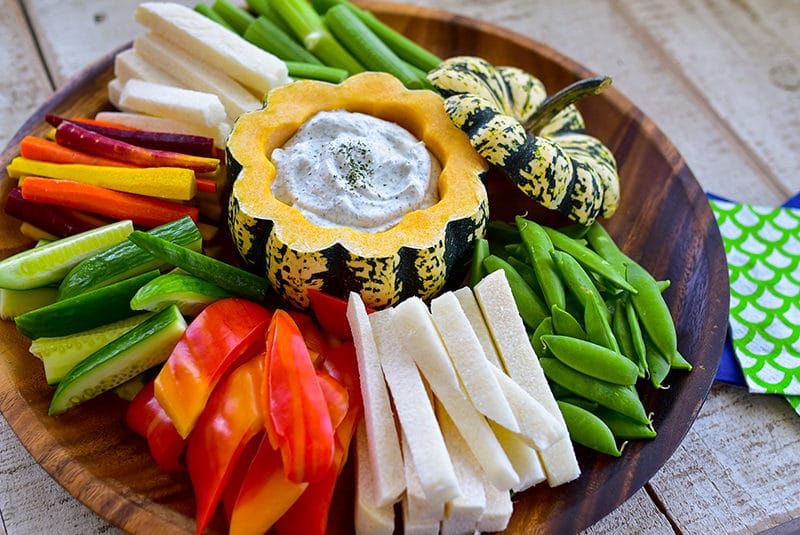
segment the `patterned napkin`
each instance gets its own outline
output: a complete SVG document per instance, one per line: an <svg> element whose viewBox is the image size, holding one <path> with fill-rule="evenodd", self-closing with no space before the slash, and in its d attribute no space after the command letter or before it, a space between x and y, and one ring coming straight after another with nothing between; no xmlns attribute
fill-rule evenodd
<svg viewBox="0 0 800 535"><path fill-rule="evenodd" d="M731 284L730 323L730 342L740 370L735 370L724 354L717 379L736 383L742 379L751 392L782 394L800 415L800 209L784 207L775 208L733 203L710 195L710 203L720 228L727 257ZM790 201L800 201L799 195Z"/></svg>

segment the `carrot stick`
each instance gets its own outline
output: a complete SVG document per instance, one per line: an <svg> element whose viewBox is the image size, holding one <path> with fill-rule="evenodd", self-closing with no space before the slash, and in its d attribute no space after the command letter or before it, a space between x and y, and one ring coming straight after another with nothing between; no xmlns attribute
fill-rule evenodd
<svg viewBox="0 0 800 535"><path fill-rule="evenodd" d="M118 123L113 122L82 117L77 117L73 116L68 120L78 123L87 125L91 125L108 128L114 128L124 130L138 130L138 129Z"/></svg>
<svg viewBox="0 0 800 535"><path fill-rule="evenodd" d="M94 155L68 148L45 139L33 136L25 136L20 144L20 155L25 158L55 163L70 163L92 165L114 166L123 167L136 167L130 164L116 160Z"/></svg>
<svg viewBox="0 0 800 535"><path fill-rule="evenodd" d="M220 162L215 158L203 157L169 151L145 148L112 138L82 127L74 123L63 121L56 129L55 139L58 144L77 150L82 150L97 155L125 161L137 165L152 167L160 166L167 167L184 167L199 172L212 172L217 170Z"/></svg>
<svg viewBox="0 0 800 535"><path fill-rule="evenodd" d="M32 176L28 176L22 182L21 186L23 198L31 201L57 205L107 216L117 220L130 219L137 225L152 227L164 224L188 215L196 222L200 213L196 207L170 201L116 191L92 185L69 180L52 179Z"/></svg>
<svg viewBox="0 0 800 535"><path fill-rule="evenodd" d="M216 181L211 179L197 177L196 180L196 187L198 192L216 193L217 188Z"/></svg>

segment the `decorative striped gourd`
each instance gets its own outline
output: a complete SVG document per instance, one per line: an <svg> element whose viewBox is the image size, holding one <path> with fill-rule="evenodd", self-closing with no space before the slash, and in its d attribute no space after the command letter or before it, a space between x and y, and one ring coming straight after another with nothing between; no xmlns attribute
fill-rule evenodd
<svg viewBox="0 0 800 535"><path fill-rule="evenodd" d="M368 307L379 308L392 305L409 296L432 297L441 291L449 277L463 266L470 257L473 240L484 235L488 214L488 197L483 181L488 166L472 147L464 133L454 126L444 111L442 98L431 90L408 90L395 78L385 73L361 73L337 85L307 80L299 81L271 91L265 108L239 116L228 141L228 174L233 183L229 201L228 222L235 247L244 265L265 275L280 297L294 306L307 309L309 302L306 288L313 287L345 299L351 290L359 293ZM365 233L346 227L322 227L311 223L296 209L276 199L269 188L276 172L270 158L273 149L281 146L310 118L319 111L338 109L366 113L398 124L422 141L443 166L439 179L439 201L430 208L408 212L398 224L382 232Z"/></svg>
<svg viewBox="0 0 800 535"><path fill-rule="evenodd" d="M557 210L579 223L589 226L598 216L609 217L616 211L619 200L619 182L615 159L610 150L597 139L585 133L585 122L573 103L577 98L599 92L611 82L608 78L585 80L549 98L541 81L523 70L512 67L495 67L482 58L467 56L457 56L446 60L428 74L428 79L445 98L445 108L453 123L466 132L473 146L488 162L504 170L524 193L547 208Z"/></svg>

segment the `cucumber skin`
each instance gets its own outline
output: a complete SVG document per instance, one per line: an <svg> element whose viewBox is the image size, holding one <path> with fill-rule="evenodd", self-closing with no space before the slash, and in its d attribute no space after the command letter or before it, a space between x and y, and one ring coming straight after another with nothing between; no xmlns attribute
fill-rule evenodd
<svg viewBox="0 0 800 535"><path fill-rule="evenodd" d="M52 337L72 334L130 317L138 312L130 308L130 301L140 287L159 275L159 270L153 270L146 273L67 299L39 308L15 318L17 329L28 338L34 339L45 336Z"/></svg>
<svg viewBox="0 0 800 535"><path fill-rule="evenodd" d="M62 300L151 270L163 268L167 264L126 239L121 243L84 260L71 269L60 283L58 290L58 299ZM191 218L187 216L175 221L151 229L146 233L198 251L202 248L202 237L198 228Z"/></svg>
<svg viewBox="0 0 800 535"><path fill-rule="evenodd" d="M54 416L116 387L146 370L164 362L168 358L187 326L186 322L176 306L172 305L146 320L118 338L104 346L71 369L60 382L51 400L48 414Z"/></svg>
<svg viewBox="0 0 800 535"><path fill-rule="evenodd" d="M250 299L260 303L265 300L268 289L267 279L239 268L151 235L141 231L135 231L130 234L128 239L143 249L194 276L215 284L224 289L242 297Z"/></svg>
<svg viewBox="0 0 800 535"><path fill-rule="evenodd" d="M53 266L43 274L34 269L34 273L25 275L19 271L25 271L26 259L46 254L51 249L58 248L71 241L80 240L84 235L99 231L97 229L93 229L81 233L51 241L42 245L21 252L0 261L0 287L19 290L36 288L58 283L75 264L109 247L108 244L72 259L67 264L59 266ZM133 226L131 220L122 220L110 224L103 228L111 235L133 232ZM114 243L122 243L126 238L121 235L114 237Z"/></svg>
<svg viewBox="0 0 800 535"><path fill-rule="evenodd" d="M195 316L207 305L217 300L228 297L233 297L233 294L212 283L192 275L181 273L169 273L160 276L141 287L131 300L130 305L132 309L154 311L173 303L177 305L183 315Z"/></svg>

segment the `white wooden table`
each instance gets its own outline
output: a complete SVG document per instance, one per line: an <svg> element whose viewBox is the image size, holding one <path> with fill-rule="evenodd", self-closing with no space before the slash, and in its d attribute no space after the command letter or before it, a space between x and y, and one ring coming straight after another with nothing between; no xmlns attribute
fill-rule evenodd
<svg viewBox="0 0 800 535"><path fill-rule="evenodd" d="M434 6L492 22L550 45L598 73L612 75L616 86L649 115L678 147L704 189L743 202L777 205L800 189L800 0L425 0L409 0L416 4ZM617 510L588 529L587 533L699 534L714 533L800 533L800 419L782 398L749 394L742 388L717 383L680 448L650 482ZM142 32L131 16L138 0L0 0L0 147L4 145L35 109L79 70ZM33 460L0 417L0 529L4 535L28 535L56 530L63 535L118 532L65 492Z"/></svg>

